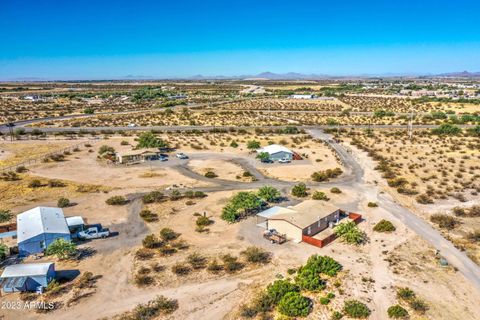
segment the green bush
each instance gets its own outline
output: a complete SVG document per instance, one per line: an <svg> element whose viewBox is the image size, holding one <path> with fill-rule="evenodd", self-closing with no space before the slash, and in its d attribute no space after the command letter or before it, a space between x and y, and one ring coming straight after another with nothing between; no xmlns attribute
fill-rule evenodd
<svg viewBox="0 0 480 320"><path fill-rule="evenodd" d="M2 223L10 221L13 217L13 215L10 210L0 210L0 223Z"/></svg>
<svg viewBox="0 0 480 320"><path fill-rule="evenodd" d="M344 304L343 311L345 314L352 318L367 318L371 313L370 309L363 303L357 300L346 300Z"/></svg>
<svg viewBox="0 0 480 320"><path fill-rule="evenodd" d="M115 196L111 197L106 200L106 204L111 205L124 205L129 202L128 201L125 197L121 196Z"/></svg>
<svg viewBox="0 0 480 320"><path fill-rule="evenodd" d="M56 255L58 259L63 260L68 259L74 256L77 252L76 246L73 242L65 240L66 239L60 238L58 239L57 239L48 246L45 252L45 255Z"/></svg>
<svg viewBox="0 0 480 320"><path fill-rule="evenodd" d="M177 239L180 235L180 234L169 228L162 228L160 231L160 235L163 240L165 241L169 241Z"/></svg>
<svg viewBox="0 0 480 320"><path fill-rule="evenodd" d="M339 320L343 318L343 314L342 313L338 311L334 311L331 315L330 320Z"/></svg>
<svg viewBox="0 0 480 320"><path fill-rule="evenodd" d="M199 226L207 226L212 224L213 222L212 220L205 216L199 216L198 218L197 216L196 225Z"/></svg>
<svg viewBox="0 0 480 320"><path fill-rule="evenodd" d="M251 150L258 149L261 147L260 144L260 142L255 140L252 140L247 142L247 148Z"/></svg>
<svg viewBox="0 0 480 320"><path fill-rule="evenodd" d="M408 317L409 315L407 310L401 306L397 304L388 308L387 313L390 318L399 319L404 319Z"/></svg>
<svg viewBox="0 0 480 320"><path fill-rule="evenodd" d="M146 222L153 222L158 221L158 214L154 213L151 211L147 209L143 209L145 210L140 211L139 216Z"/></svg>
<svg viewBox="0 0 480 320"><path fill-rule="evenodd" d="M259 264L265 264L270 262L271 260L271 253L266 251L260 247L250 246L245 250L240 253L245 257L245 258L247 262Z"/></svg>
<svg viewBox="0 0 480 320"><path fill-rule="evenodd" d="M57 203L57 207L62 208L68 207L70 204L70 200L64 197L62 197L58 199Z"/></svg>
<svg viewBox="0 0 480 320"><path fill-rule="evenodd" d="M361 244L366 240L366 234L358 228L358 227L355 222L351 221L347 222L338 224L334 229L335 234L339 236L341 239L347 243L356 245Z"/></svg>
<svg viewBox="0 0 480 320"><path fill-rule="evenodd" d="M337 168L333 169L328 169L324 171L322 171L314 172L311 176L312 180L318 182L328 181L329 180L337 177L341 175L343 172L340 168Z"/></svg>
<svg viewBox="0 0 480 320"><path fill-rule="evenodd" d="M320 304L325 305L329 304L330 303L330 299L327 297L320 297L319 302L320 300Z"/></svg>
<svg viewBox="0 0 480 320"><path fill-rule="evenodd" d="M377 207L378 207L377 203L373 202L368 202L367 206L372 208Z"/></svg>
<svg viewBox="0 0 480 320"><path fill-rule="evenodd" d="M402 299L400 300L408 301L414 299L416 295L415 295L414 291L407 287L402 287L404 288L398 288L397 291L397 298Z"/></svg>
<svg viewBox="0 0 480 320"><path fill-rule="evenodd" d="M9 250L9 249L5 244L1 243L0 244L0 262L4 260L5 260L6 257Z"/></svg>
<svg viewBox="0 0 480 320"><path fill-rule="evenodd" d="M238 147L238 143L234 140L232 140L231 144L230 142L230 147L237 148Z"/></svg>
<svg viewBox="0 0 480 320"><path fill-rule="evenodd" d="M389 221L384 219L383 219L377 223L374 227L373 230L377 232L392 232L396 230L395 226Z"/></svg>
<svg viewBox="0 0 480 320"><path fill-rule="evenodd" d="M306 197L308 194L306 185L303 183L299 183L292 188L291 192L293 196L298 197Z"/></svg>
<svg viewBox="0 0 480 320"><path fill-rule="evenodd" d="M330 192L335 194L339 194L343 192L339 189L340 188L334 187L330 189Z"/></svg>
<svg viewBox="0 0 480 320"><path fill-rule="evenodd" d="M32 180L29 184L28 187L33 188L37 188L42 187L42 184L40 180L36 179Z"/></svg>
<svg viewBox="0 0 480 320"><path fill-rule="evenodd" d="M152 234L145 236L146 237L142 240L142 244L144 248L146 248L150 249L159 247L163 244L162 243L154 234Z"/></svg>
<svg viewBox="0 0 480 320"><path fill-rule="evenodd" d="M458 127L454 125L450 124L442 124L437 128L432 129L432 133L434 134L441 135L458 135L461 131L462 130Z"/></svg>
<svg viewBox="0 0 480 320"><path fill-rule="evenodd" d="M98 155L104 155L106 153L114 153L115 151L115 149L113 147L105 145L102 145L99 149L98 153L100 154Z"/></svg>
<svg viewBox="0 0 480 320"><path fill-rule="evenodd" d="M159 202L163 201L165 198L164 194L162 192L158 191L152 191L142 197L142 200L144 204Z"/></svg>
<svg viewBox="0 0 480 320"><path fill-rule="evenodd" d="M278 304L279 302L287 293L292 292L298 292L301 290L300 289L297 285L293 283L288 280L282 280L284 279L280 280L277 280L272 283L268 285L266 291L268 296L270 297L273 304Z"/></svg>
<svg viewBox="0 0 480 320"><path fill-rule="evenodd" d="M215 178L219 176L214 172L212 171L207 171L209 172L206 172L204 176L208 178Z"/></svg>
<svg viewBox="0 0 480 320"><path fill-rule="evenodd" d="M324 192L319 191L315 191L312 196L312 199L315 200L329 201L330 200Z"/></svg>
<svg viewBox="0 0 480 320"><path fill-rule="evenodd" d="M167 143L161 139L155 136L156 135L152 132L144 132L139 136L138 141L136 148L162 148L169 147Z"/></svg>
<svg viewBox="0 0 480 320"><path fill-rule="evenodd" d="M311 312L312 306L310 299L302 296L297 292L289 292L284 295L278 304L278 311L282 314L292 317L305 317Z"/></svg>
<svg viewBox="0 0 480 320"><path fill-rule="evenodd" d="M257 193L258 197L262 199L267 202L277 202L281 195L279 190L273 187L267 185L260 188Z"/></svg>
<svg viewBox="0 0 480 320"><path fill-rule="evenodd" d="M420 314L423 314L429 309L427 304L422 300L418 298L414 298L409 301L409 306L416 312Z"/></svg>

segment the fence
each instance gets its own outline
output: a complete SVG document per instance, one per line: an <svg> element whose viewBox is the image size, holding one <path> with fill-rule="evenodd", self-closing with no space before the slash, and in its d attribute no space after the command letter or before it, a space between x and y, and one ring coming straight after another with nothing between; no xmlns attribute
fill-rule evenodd
<svg viewBox="0 0 480 320"><path fill-rule="evenodd" d="M322 239L317 239L306 235L302 235L302 241L314 246L321 248L322 248L332 242L337 238L337 234L333 233L328 236ZM362 220L362 215L357 213L349 212L347 217L357 224L361 222Z"/></svg>
<svg viewBox="0 0 480 320"><path fill-rule="evenodd" d="M15 169L21 166L27 166L35 163L49 157L54 155L63 154L66 152L70 152L74 150L76 148L84 146L91 143L91 141L86 141L81 143L80 143L64 148L48 153L38 156L34 158L30 158L14 165L9 166L0 168L0 172L4 173L7 172L11 171L15 171Z"/></svg>
<svg viewBox="0 0 480 320"><path fill-rule="evenodd" d="M10 232L12 231L16 231L17 229L17 224L15 223L9 223L11 224L1 225L0 226L0 233Z"/></svg>

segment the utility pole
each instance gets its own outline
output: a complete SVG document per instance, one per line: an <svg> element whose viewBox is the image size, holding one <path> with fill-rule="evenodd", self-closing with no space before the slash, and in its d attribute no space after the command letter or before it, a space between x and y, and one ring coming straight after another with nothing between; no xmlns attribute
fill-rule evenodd
<svg viewBox="0 0 480 320"><path fill-rule="evenodd" d="M12 122L8 123L7 123L6 127L7 126L9 129L11 141L12 141L14 140L14 136L13 127L16 125Z"/></svg>
<svg viewBox="0 0 480 320"><path fill-rule="evenodd" d="M412 140L413 136L413 104L410 109L410 117L408 125L408 131L409 139Z"/></svg>

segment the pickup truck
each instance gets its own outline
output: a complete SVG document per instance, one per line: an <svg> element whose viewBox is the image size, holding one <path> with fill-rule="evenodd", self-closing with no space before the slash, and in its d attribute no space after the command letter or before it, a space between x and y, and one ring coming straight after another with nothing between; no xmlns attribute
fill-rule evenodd
<svg viewBox="0 0 480 320"><path fill-rule="evenodd" d="M109 229L105 228L92 227L78 233L78 238L83 239L90 239L107 238L110 234L110 233Z"/></svg>

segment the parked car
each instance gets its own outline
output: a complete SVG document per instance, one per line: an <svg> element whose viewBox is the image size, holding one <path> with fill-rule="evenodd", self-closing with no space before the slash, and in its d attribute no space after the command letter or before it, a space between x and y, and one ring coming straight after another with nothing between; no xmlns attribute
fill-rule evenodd
<svg viewBox="0 0 480 320"><path fill-rule="evenodd" d="M160 161L168 161L168 157L165 157L160 155L158 159Z"/></svg>
<svg viewBox="0 0 480 320"><path fill-rule="evenodd" d="M290 163L291 161L292 160L285 158L283 158L277 161L280 163Z"/></svg>
<svg viewBox="0 0 480 320"><path fill-rule="evenodd" d="M176 154L177 158L182 159L188 159L189 157L183 153L178 153Z"/></svg>
<svg viewBox="0 0 480 320"><path fill-rule="evenodd" d="M110 236L110 232L108 228L104 228L92 227L78 233L78 238L86 240L87 239L91 239L106 238Z"/></svg>

